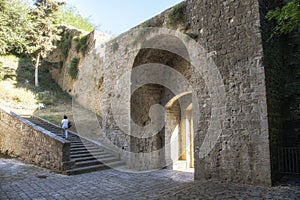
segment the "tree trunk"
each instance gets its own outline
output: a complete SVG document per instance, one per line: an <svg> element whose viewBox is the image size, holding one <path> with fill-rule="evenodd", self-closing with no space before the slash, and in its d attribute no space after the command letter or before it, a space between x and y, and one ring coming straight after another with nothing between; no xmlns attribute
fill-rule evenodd
<svg viewBox="0 0 300 200"><path fill-rule="evenodd" d="M38 68L40 56L40 54L38 54L36 59L36 63L34 69L35 67L35 86L38 87L39 86L38 79Z"/></svg>

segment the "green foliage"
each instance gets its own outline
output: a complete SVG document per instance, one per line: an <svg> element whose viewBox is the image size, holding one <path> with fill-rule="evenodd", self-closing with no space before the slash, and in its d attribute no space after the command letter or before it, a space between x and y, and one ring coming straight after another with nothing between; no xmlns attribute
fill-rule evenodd
<svg viewBox="0 0 300 200"><path fill-rule="evenodd" d="M186 33L189 37L195 40L197 40L199 35L194 33Z"/></svg>
<svg viewBox="0 0 300 200"><path fill-rule="evenodd" d="M93 31L94 27L94 25L90 22L90 18L85 18L80 15L77 11L76 8L68 5L65 5L59 12L59 16L56 23L61 24L70 25L75 27L89 32Z"/></svg>
<svg viewBox="0 0 300 200"><path fill-rule="evenodd" d="M169 23L172 27L176 27L180 24L184 23L185 19L186 7L186 3L184 2L182 2L178 4L173 7L168 16L169 18Z"/></svg>
<svg viewBox="0 0 300 200"><path fill-rule="evenodd" d="M4 69L4 68L0 66L0 81L8 79L15 79L16 75L13 69Z"/></svg>
<svg viewBox="0 0 300 200"><path fill-rule="evenodd" d="M64 62L62 61L61 60L58 64L59 69L62 69L63 68Z"/></svg>
<svg viewBox="0 0 300 200"><path fill-rule="evenodd" d="M85 56L88 50L88 35L82 35L78 37L74 40L77 42L76 49L76 50L79 54L80 51L84 57Z"/></svg>
<svg viewBox="0 0 300 200"><path fill-rule="evenodd" d="M48 52L55 48L53 41L59 40L59 32L58 27L54 24L60 7L63 3L52 0L36 0L34 4L36 7L31 10L29 14L33 23L33 24L27 35L27 40L29 41L29 45L27 47L27 52L32 55L35 56L39 55L44 56Z"/></svg>
<svg viewBox="0 0 300 200"><path fill-rule="evenodd" d="M279 7L273 10L268 12L266 17L269 21L270 20L274 19L276 21L276 25L274 29L274 33L277 34L286 34L294 30L300 26L300 0L292 0L287 4L280 8Z"/></svg>
<svg viewBox="0 0 300 200"><path fill-rule="evenodd" d="M75 57L75 58L72 59L71 62L69 69L69 75L70 75L72 79L76 79L79 71L78 65L79 65L80 58Z"/></svg>
<svg viewBox="0 0 300 200"><path fill-rule="evenodd" d="M57 100L55 95L54 95L49 92L40 92L36 94L38 95L37 96L38 102L46 105L50 105L54 104Z"/></svg>
<svg viewBox="0 0 300 200"><path fill-rule="evenodd" d="M61 42L61 50L64 57L67 58L68 56L69 51L71 47L72 41L71 39L63 39Z"/></svg>
<svg viewBox="0 0 300 200"><path fill-rule="evenodd" d="M23 54L26 50L26 46L28 45L28 41L26 39L27 32L30 28L32 24L30 20L30 16L27 14L30 9L29 5L25 2L21 0L0 0L0 54L16 54L18 55Z"/></svg>
<svg viewBox="0 0 300 200"><path fill-rule="evenodd" d="M57 41L57 45L58 49L60 49L65 59L66 58L68 57L68 54L72 44L72 36L69 31L63 30L60 34L60 39L61 40Z"/></svg>
<svg viewBox="0 0 300 200"><path fill-rule="evenodd" d="M7 79L14 80L16 79L16 73L15 73L17 66L18 60L16 56L10 55L1 55L0 58L0 81L7 80Z"/></svg>
<svg viewBox="0 0 300 200"><path fill-rule="evenodd" d="M33 23L28 32L26 36L26 40L28 41L27 49L27 53L33 57L35 57L36 61L34 68L35 68L35 84L37 88L39 86L38 81L38 70L40 57L44 57L49 52L55 48L54 41L59 40L59 30L55 23L60 6L64 4L64 3L53 0L37 0L33 3L35 7L30 10L29 14Z"/></svg>
<svg viewBox="0 0 300 200"><path fill-rule="evenodd" d="M3 80L4 80L5 72L3 68L3 64L4 63L0 62L0 81Z"/></svg>

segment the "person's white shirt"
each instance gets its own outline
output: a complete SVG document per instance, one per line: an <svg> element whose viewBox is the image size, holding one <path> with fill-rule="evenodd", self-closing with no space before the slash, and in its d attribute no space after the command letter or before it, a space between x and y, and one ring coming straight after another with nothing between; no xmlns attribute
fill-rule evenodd
<svg viewBox="0 0 300 200"><path fill-rule="evenodd" d="M62 128L67 129L68 128L68 124L69 120L68 119L64 119L61 121L62 127Z"/></svg>

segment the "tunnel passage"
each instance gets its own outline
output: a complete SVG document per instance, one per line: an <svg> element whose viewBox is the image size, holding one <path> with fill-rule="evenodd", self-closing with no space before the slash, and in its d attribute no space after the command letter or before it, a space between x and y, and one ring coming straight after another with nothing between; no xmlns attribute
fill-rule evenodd
<svg viewBox="0 0 300 200"><path fill-rule="evenodd" d="M139 126L144 127L152 123L149 111L153 105L158 104L162 105L165 109L163 118L164 126L158 132L150 137L145 138L139 137L135 137L131 136L130 141L130 148L133 153L148 153L164 148L164 153L152 162L160 163L161 167L166 167L161 165L168 165L171 169L192 167L194 166L193 149L193 138L192 97L192 91L187 91L183 94L175 94L168 88L160 84L149 83L141 86L131 93L130 108L131 119ZM169 67L177 71L184 76L185 79L190 80L192 73L192 68L190 62L184 58L188 58L188 53L183 43L177 38L173 36L157 36L150 41L155 48L141 48L134 60L133 68L146 64L154 64L158 63ZM171 79L170 74L160 72L159 76L166 80ZM131 84L135 83L133 76L131 78ZM171 84L181 84L178 81ZM135 131L133 126L131 126L131 131Z"/></svg>

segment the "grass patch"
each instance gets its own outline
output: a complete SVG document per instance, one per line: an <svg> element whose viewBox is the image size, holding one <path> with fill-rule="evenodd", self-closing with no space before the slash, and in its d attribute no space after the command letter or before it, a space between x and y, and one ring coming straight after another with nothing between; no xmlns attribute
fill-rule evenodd
<svg viewBox="0 0 300 200"><path fill-rule="evenodd" d="M47 66L44 62L39 69L39 79L40 87L34 87L34 62L28 58L15 58L6 60L2 57L0 57L0 61L2 61L4 66L8 66L12 69L14 69L15 79L6 79L0 82L0 105L6 109L21 115L28 115L35 114L59 125L62 118L65 113L72 120L72 98L66 93L61 90L61 89L52 78ZM39 109L39 104L45 104L45 109Z"/></svg>

